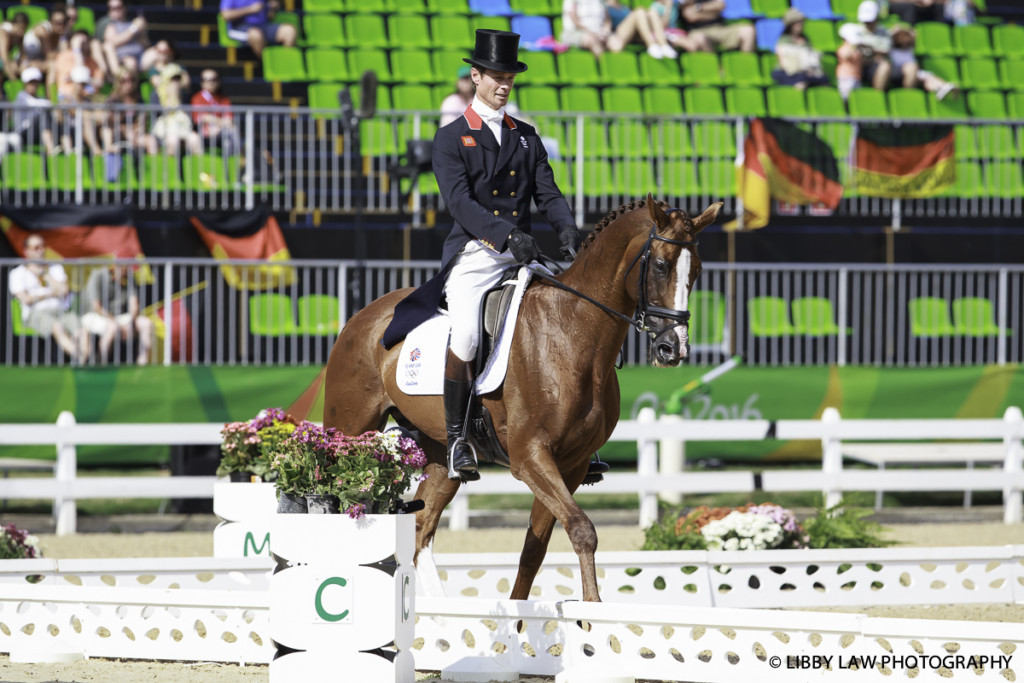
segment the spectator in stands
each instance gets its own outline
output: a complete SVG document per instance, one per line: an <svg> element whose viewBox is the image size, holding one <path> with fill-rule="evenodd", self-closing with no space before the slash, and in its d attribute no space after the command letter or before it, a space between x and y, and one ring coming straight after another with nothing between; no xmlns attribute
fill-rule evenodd
<svg viewBox="0 0 1024 683"><path fill-rule="evenodd" d="M78 108L73 105L85 105L93 103L95 92L90 92L92 75L88 67L79 64L71 70L72 89L61 100L62 105L72 105L72 108L56 110L59 127L61 148L66 155L75 153L76 132L77 118L76 113ZM102 149L99 143L98 127L101 120L101 113L94 109L82 107L82 140L93 155L102 154Z"/></svg>
<svg viewBox="0 0 1024 683"><path fill-rule="evenodd" d="M471 77L471 68L468 64L458 69L455 91L447 96L441 103L440 111L441 115L440 126L444 126L461 117L468 106L472 103L474 95L474 87Z"/></svg>
<svg viewBox="0 0 1024 683"><path fill-rule="evenodd" d="M136 74L122 67L115 79L114 87L112 93L106 102L108 108L101 131L101 135L106 161L107 182L114 183L120 175L122 160L120 153L121 149L133 150L138 149L154 155L158 150L156 139L146 132L146 118L135 107L141 103Z"/></svg>
<svg viewBox="0 0 1024 683"><path fill-rule="evenodd" d="M257 57L261 56L263 48L268 45L279 44L285 46L295 46L297 35L295 27L289 24L273 23L272 19L278 5L277 0L220 0L220 13L227 24L228 36L234 40L247 43L253 50Z"/></svg>
<svg viewBox="0 0 1024 683"><path fill-rule="evenodd" d="M138 344L136 364L147 365L152 344L154 326L150 319L140 314L140 304L137 288L128 268L123 265L115 264L105 268L95 268L86 283L85 294L88 310L82 317L81 323L87 331L99 337L100 362L106 362L114 340L131 340L137 336Z"/></svg>
<svg viewBox="0 0 1024 683"><path fill-rule="evenodd" d="M190 154L199 154L202 150L202 144L198 133L193 130L191 118L181 109L182 95L185 88L185 71L177 64L172 62L164 67L156 77L156 90L163 112L156 120L153 127L153 136L172 154L178 154L183 143Z"/></svg>
<svg viewBox="0 0 1024 683"><path fill-rule="evenodd" d="M19 60L22 50L23 40L28 27L28 16L23 12L16 11L10 21L0 23L0 65L6 78L10 80L18 80L20 71Z"/></svg>
<svg viewBox="0 0 1024 683"><path fill-rule="evenodd" d="M803 89L808 87L828 85L830 81L824 74L821 64L821 53L811 47L803 31L805 16L798 8L789 8L783 18L784 30L776 44L775 52L778 59L778 67L772 71L772 79L781 85L788 85Z"/></svg>
<svg viewBox="0 0 1024 683"><path fill-rule="evenodd" d="M61 2L53 6L49 12L48 19L41 22L25 34L22 43L22 64L35 66L45 73L49 72L58 50L59 41L67 22L65 7Z"/></svg>
<svg viewBox="0 0 1024 683"><path fill-rule="evenodd" d="M854 88L865 85L881 90L887 89L892 69L889 54L891 47L891 38L887 30L878 24L879 6L875 0L864 0L858 7L858 23L846 23L840 27L839 36L843 41L838 50L837 79L839 92L845 99Z"/></svg>
<svg viewBox="0 0 1024 683"><path fill-rule="evenodd" d="M650 6L648 11L655 31L664 34L666 44L673 49L673 55L665 51L665 55L670 58L676 58L675 48L688 52L698 51L704 44L703 39L696 39L679 27L680 16L678 0L655 0Z"/></svg>
<svg viewBox="0 0 1024 683"><path fill-rule="evenodd" d="M54 154L54 143L51 128L51 101L47 98L38 95L43 78L41 71L37 67L29 66L22 71L21 76L24 88L16 97L15 102L18 106L14 111L14 131L20 136L22 149L42 144L47 154Z"/></svg>
<svg viewBox="0 0 1024 683"><path fill-rule="evenodd" d="M900 17L902 21L913 24L919 21L943 21L943 13L945 0L904 0L889 3L889 13Z"/></svg>
<svg viewBox="0 0 1024 683"><path fill-rule="evenodd" d="M190 90L191 85L190 76L187 71L182 68L175 61L177 54L176 48L170 40L162 39L155 44L152 50L148 49L143 61L150 64L144 72L153 89L150 103L159 103L159 92L161 80L160 75L167 68L172 65L180 71L182 81L181 84L184 91Z"/></svg>
<svg viewBox="0 0 1024 683"><path fill-rule="evenodd" d="M944 16L947 21L956 25L964 25L974 23L976 16L977 8L975 0L947 0L944 4Z"/></svg>
<svg viewBox="0 0 1024 683"><path fill-rule="evenodd" d="M202 139L204 148L220 148L225 157L232 156L241 152L240 134L234 123L231 107L231 100L220 92L220 76L214 69L205 69L201 74L201 89L192 96L191 103L193 110L192 117Z"/></svg>
<svg viewBox="0 0 1024 683"><path fill-rule="evenodd" d="M86 51L91 57L93 61L101 67L106 78L112 82L114 75L113 70L108 67L102 47L102 43L98 40L84 28L75 28L78 21L78 9L74 4L66 7L66 15L67 19L64 32L59 39L59 51L67 50L75 33L82 32L87 36L87 46Z"/></svg>
<svg viewBox="0 0 1024 683"><path fill-rule="evenodd" d="M957 90L955 84L948 82L932 73L921 69L916 59L915 54L916 35L912 27L906 23L900 22L893 25L889 30L892 41L892 46L890 52L890 59L892 66L891 85L895 87L914 88L921 87L926 91L936 93L937 98L941 100Z"/></svg>
<svg viewBox="0 0 1024 683"><path fill-rule="evenodd" d="M71 72L75 67L84 66L88 69L91 75L90 82L87 87L88 94L95 94L103 87L106 79L104 67L92 55L88 33L80 30L73 33L66 49L60 50L54 60L54 66L48 75L48 79L51 89L56 89L59 101L69 96L74 88L71 78Z"/></svg>
<svg viewBox="0 0 1024 683"><path fill-rule="evenodd" d="M79 317L69 310L67 276L62 266L56 263L48 265L43 261L45 257L45 240L37 234L30 234L23 243L23 251L26 262L13 269L9 274L8 287L10 294L20 300L22 319L25 325L42 335L52 336L65 353L78 363L86 363L91 354L91 344L87 331L81 327Z"/></svg>
<svg viewBox="0 0 1024 683"><path fill-rule="evenodd" d="M720 51L739 50L752 53L756 46L756 33L753 25L748 23L736 24L727 24L722 16L726 6L726 0L680 0L681 8L682 24L688 36L696 42L696 48L703 51Z"/></svg>
<svg viewBox="0 0 1024 683"><path fill-rule="evenodd" d="M141 69L141 60L143 53L150 44L146 20L141 13L129 20L128 13L124 0L109 0L107 20L102 23L103 33L101 37L108 67L114 71L120 66L136 72Z"/></svg>
<svg viewBox="0 0 1024 683"><path fill-rule="evenodd" d="M563 0L563 21L562 42L571 47L579 47L590 50L597 58L606 51L619 52L628 44L638 38L647 46L648 54L658 59L677 54L667 43L663 31L659 32L661 36L660 43L655 35L650 16L642 10L638 9L633 10L623 19L616 29L612 28L612 19L603 0Z"/></svg>

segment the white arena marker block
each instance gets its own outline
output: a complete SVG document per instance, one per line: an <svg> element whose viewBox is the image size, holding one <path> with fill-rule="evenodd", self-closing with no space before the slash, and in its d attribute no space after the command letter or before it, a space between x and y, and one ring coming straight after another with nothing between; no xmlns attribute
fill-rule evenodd
<svg viewBox="0 0 1024 683"><path fill-rule="evenodd" d="M555 683L636 683L636 678L629 675L614 674L590 665L572 667L555 675Z"/></svg>
<svg viewBox="0 0 1024 683"><path fill-rule="evenodd" d="M12 663L39 663L62 664L72 664L85 658L84 653L66 642L61 641L44 644L21 645L11 649L9 658Z"/></svg>
<svg viewBox="0 0 1024 683"><path fill-rule="evenodd" d="M466 657L443 669L442 674L442 680L460 683L470 683L515 682L519 680L518 672L510 670L506 664L489 657Z"/></svg>

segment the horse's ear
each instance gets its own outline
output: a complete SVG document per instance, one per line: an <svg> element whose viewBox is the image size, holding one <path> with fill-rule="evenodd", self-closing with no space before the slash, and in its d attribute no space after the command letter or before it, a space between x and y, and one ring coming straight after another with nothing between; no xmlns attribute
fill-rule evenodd
<svg viewBox="0 0 1024 683"><path fill-rule="evenodd" d="M709 225L715 222L719 213L723 206L723 202L717 202L709 207L701 214L697 217L693 219L694 231L695 235Z"/></svg>
<svg viewBox="0 0 1024 683"><path fill-rule="evenodd" d="M660 228L665 226L670 222L667 215L660 206L659 202L656 201L651 193L649 193L646 201L650 217L656 226Z"/></svg>

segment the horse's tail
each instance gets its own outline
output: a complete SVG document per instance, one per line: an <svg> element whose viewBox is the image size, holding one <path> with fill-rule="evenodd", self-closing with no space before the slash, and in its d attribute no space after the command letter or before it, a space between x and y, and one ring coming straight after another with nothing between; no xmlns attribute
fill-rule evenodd
<svg viewBox="0 0 1024 683"><path fill-rule="evenodd" d="M294 402L287 408L287 413L301 420L306 420L318 396L326 374L326 365L317 375L312 382Z"/></svg>

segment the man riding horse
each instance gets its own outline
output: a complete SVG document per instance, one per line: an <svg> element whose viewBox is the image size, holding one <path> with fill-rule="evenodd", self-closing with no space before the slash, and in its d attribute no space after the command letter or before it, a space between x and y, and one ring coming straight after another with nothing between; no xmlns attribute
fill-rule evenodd
<svg viewBox="0 0 1024 683"><path fill-rule="evenodd" d="M393 318L381 341L389 349L420 323L435 315L443 297L447 299L451 329L444 373L443 402L447 436L449 479L471 481L479 478L476 454L465 438L465 425L472 395L474 359L479 342L479 320L482 298L511 266L528 264L540 255L531 231L531 199L559 235L562 257L572 260L581 240L567 201L557 186L542 142L534 127L504 112L516 75L527 70L527 65L518 60L519 34L479 28L473 54L466 60L477 93L462 117L437 130L433 144L433 169L442 195L454 222L444 245L441 272L396 305Z"/></svg>

